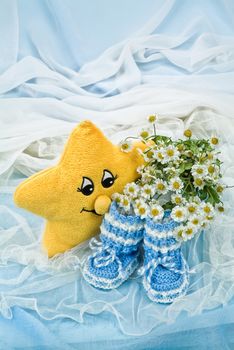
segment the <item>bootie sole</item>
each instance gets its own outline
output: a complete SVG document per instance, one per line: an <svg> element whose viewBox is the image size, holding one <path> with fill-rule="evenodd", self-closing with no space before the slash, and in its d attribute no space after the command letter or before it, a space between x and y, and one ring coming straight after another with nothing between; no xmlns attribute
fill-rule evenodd
<svg viewBox="0 0 234 350"><path fill-rule="evenodd" d="M184 279L180 286L176 289L173 289L165 291L158 291L156 290L150 285L145 277L143 279L143 285L148 297L154 302L155 302L163 304L169 304L176 300L177 299L184 296L186 293L188 288L189 282L189 276L187 270L184 274ZM182 258L182 264L183 262L182 268L186 269L187 265L186 261Z"/></svg>
<svg viewBox="0 0 234 350"><path fill-rule="evenodd" d="M89 260L85 263L83 271L83 276L86 281L90 284L96 288L102 289L109 290L117 288L129 278L134 271L138 268L139 264L139 258L137 257L130 263L124 272L124 276L121 277L117 276L116 278L112 279L107 278L103 277L98 277L92 274L90 274L89 269Z"/></svg>

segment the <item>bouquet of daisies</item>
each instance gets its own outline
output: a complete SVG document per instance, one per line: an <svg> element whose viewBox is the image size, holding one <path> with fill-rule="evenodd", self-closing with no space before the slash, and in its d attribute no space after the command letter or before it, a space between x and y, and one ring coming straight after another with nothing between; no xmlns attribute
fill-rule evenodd
<svg viewBox="0 0 234 350"><path fill-rule="evenodd" d="M144 165L138 168L139 178L136 182L130 183L126 185L122 194L115 193L113 198L126 213L133 213L139 216L143 219L149 217L157 222L164 217L165 210L170 210L172 219L180 224L177 228L175 234L178 241L185 241L190 239L213 219L217 211L222 212L224 211L221 195L224 189L221 179L221 163L217 149L220 140L214 135L209 140L205 139L193 139L191 130L184 130L184 138L175 141L171 138L166 136L157 135L156 130L157 117L153 115L148 117L148 121L152 126L152 132L148 129L142 130L138 138L146 145L143 152L140 148L139 151L144 160ZM131 151L131 137L121 143L121 147L124 152Z"/></svg>

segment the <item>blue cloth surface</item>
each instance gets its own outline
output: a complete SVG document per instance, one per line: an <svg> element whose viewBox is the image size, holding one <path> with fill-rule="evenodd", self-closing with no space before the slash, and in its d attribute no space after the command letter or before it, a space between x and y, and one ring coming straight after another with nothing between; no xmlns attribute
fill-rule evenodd
<svg viewBox="0 0 234 350"><path fill-rule="evenodd" d="M167 110L165 125L169 122L173 133L182 128L178 115L189 115L196 106L209 107L233 116L234 70L234 1L214 0L197 1L179 0L174 1L152 0L138 2L131 0L89 2L80 0L33 0L3 0L0 4L0 120L0 186L0 228L1 238L0 287L0 350L23 349L158 349L162 350L197 349L234 349L234 303L229 277L233 271L233 265L223 265L222 273L227 273L221 284L217 283L217 277L208 265L210 250L206 238L202 236L189 247L185 247L185 255L194 265L203 262L202 269L193 279L190 292L198 292L186 311L177 313L172 307L166 315L164 307L150 306L136 280L130 281L117 293L108 297L98 294L102 302L106 298L109 304L118 300L118 294L126 297L128 289L134 285L138 293L132 295L126 311L117 306L114 312L102 303L86 310L82 308L97 297L97 293L80 282L80 274L76 271L68 271L51 281L51 271L45 269L47 262L39 259L37 267L29 265L33 248L25 258L19 247L28 246L34 242L36 258L43 223L41 219L16 208L12 202L12 191L18 182L12 174L29 175L52 164L60 152L67 134L78 121L91 115L101 127L117 125L133 126L141 121L143 113ZM216 132L224 125L231 131L234 119L226 119L215 125ZM139 93L135 89L131 95L123 95L130 90L143 85L148 89ZM225 257L233 257L233 250L222 245ZM202 298L209 292L212 297L210 304ZM38 290L34 293L27 295L27 286ZM162 323L153 321L157 314L162 317ZM215 261L215 272L221 264L218 257ZM73 299L66 301L66 296L71 290ZM7 249L16 243L19 250ZM12 294L7 302L4 297L8 292ZM206 119L199 110L201 123ZM42 292L47 282L49 291ZM35 293L38 305L32 302ZM58 283L50 290L51 282ZM224 150L232 152L230 145ZM142 314L136 313L139 305ZM219 243L217 236L213 246ZM228 225L219 230L228 230ZM205 276L201 277L204 268Z"/></svg>
<svg viewBox="0 0 234 350"><path fill-rule="evenodd" d="M154 330L146 336L139 337L135 336L127 336L122 334L113 318L104 313L98 316L86 316L82 325L76 322L65 318L52 321L45 321L40 319L37 314L17 307L13 310L14 318L11 320L7 320L0 317L0 323L1 349L38 349L71 350L76 349L93 350L100 349L104 350L112 348L113 350L121 349L153 350L157 349L180 350L193 350L198 348L202 350L208 350L233 349L234 345L234 334L233 330L234 316L234 306L230 305L220 309L197 316L192 317L188 320L187 316L181 316L174 324L164 326Z"/></svg>

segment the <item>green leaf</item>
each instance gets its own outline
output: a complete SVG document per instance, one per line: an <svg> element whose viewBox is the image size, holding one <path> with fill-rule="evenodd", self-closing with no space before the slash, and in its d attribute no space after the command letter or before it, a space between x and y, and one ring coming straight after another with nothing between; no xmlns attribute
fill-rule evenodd
<svg viewBox="0 0 234 350"><path fill-rule="evenodd" d="M210 187L209 186L208 190L213 199L216 204L220 203L220 199L218 194L216 190L214 188Z"/></svg>
<svg viewBox="0 0 234 350"><path fill-rule="evenodd" d="M192 168L193 164L193 162L186 162L182 163L179 167L179 174L182 174L184 171L189 170Z"/></svg>
<svg viewBox="0 0 234 350"><path fill-rule="evenodd" d="M201 200L205 200L207 197L207 193L204 189L199 192L199 197Z"/></svg>

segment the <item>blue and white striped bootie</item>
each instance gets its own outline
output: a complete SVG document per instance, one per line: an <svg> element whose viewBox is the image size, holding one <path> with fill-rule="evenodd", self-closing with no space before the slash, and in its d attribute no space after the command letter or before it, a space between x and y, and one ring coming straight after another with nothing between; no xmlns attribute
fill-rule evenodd
<svg viewBox="0 0 234 350"><path fill-rule="evenodd" d="M95 287L103 289L111 289L116 288L122 284L139 266L139 247L143 240L144 224L140 217L122 214L116 202L112 202L109 212L105 215L101 226L100 241L97 241L95 238L90 241L91 248L96 250L93 255L89 256L84 265L83 274L85 280Z"/></svg>
<svg viewBox="0 0 234 350"><path fill-rule="evenodd" d="M160 303L171 303L176 299L186 294L189 282L189 269L181 251L181 243L176 240L174 235L174 231L178 224L170 218L170 211L166 211L162 223L155 223L151 218L146 218L144 240L144 265L141 271L143 275L143 285L149 298L153 301Z"/></svg>

